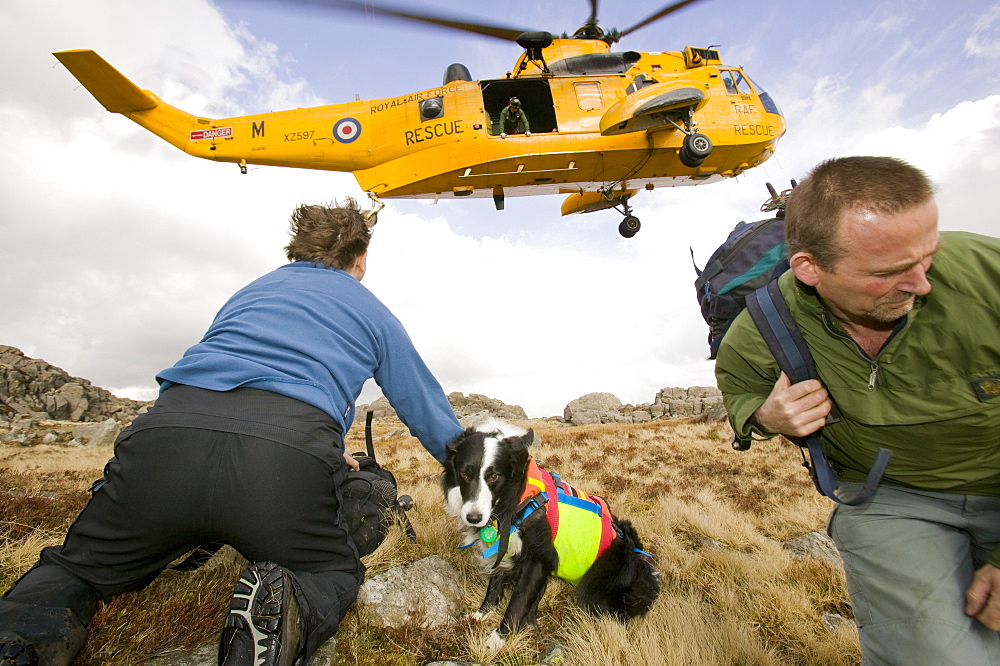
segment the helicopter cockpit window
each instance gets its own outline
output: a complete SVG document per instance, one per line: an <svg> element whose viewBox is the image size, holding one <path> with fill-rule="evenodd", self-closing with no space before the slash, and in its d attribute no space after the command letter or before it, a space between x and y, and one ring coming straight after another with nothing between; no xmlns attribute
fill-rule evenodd
<svg viewBox="0 0 1000 666"><path fill-rule="evenodd" d="M586 111L596 110L603 108L603 102L599 82L578 82L574 84L578 103L580 109Z"/></svg>
<svg viewBox="0 0 1000 666"><path fill-rule="evenodd" d="M758 94L765 111L772 114L783 115L776 103L775 103L770 96L761 86L747 78L758 92Z"/></svg>
<svg viewBox="0 0 1000 666"><path fill-rule="evenodd" d="M750 95L753 91L749 83L740 71L736 70L722 70L720 73L729 94Z"/></svg>

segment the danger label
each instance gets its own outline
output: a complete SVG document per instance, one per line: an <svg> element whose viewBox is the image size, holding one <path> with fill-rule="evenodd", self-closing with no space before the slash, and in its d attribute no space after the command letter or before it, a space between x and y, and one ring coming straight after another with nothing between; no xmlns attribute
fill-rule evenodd
<svg viewBox="0 0 1000 666"><path fill-rule="evenodd" d="M202 130L190 131L190 140L194 141L197 140L212 139L230 137L233 135L233 127L223 127L221 128L214 128Z"/></svg>

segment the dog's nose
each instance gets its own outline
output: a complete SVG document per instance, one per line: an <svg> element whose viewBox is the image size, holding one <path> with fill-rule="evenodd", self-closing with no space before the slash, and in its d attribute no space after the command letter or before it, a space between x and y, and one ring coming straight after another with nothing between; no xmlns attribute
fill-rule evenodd
<svg viewBox="0 0 1000 666"><path fill-rule="evenodd" d="M479 512L470 512L466 514L465 520L468 524L472 526L479 526L483 519L483 515Z"/></svg>

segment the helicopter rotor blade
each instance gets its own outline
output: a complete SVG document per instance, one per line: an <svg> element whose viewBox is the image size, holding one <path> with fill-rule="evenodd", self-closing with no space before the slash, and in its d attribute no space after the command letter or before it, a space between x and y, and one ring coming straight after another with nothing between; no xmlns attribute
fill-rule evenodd
<svg viewBox="0 0 1000 666"><path fill-rule="evenodd" d="M591 13L585 25L597 25L598 4L598 0L590 0L591 8Z"/></svg>
<svg viewBox="0 0 1000 666"><path fill-rule="evenodd" d="M378 14L397 18L406 19L510 41L514 41L527 30L513 27L476 23L455 17L428 14L397 8L379 7L357 0L296 0L297 2L318 7L352 11L367 14Z"/></svg>
<svg viewBox="0 0 1000 666"><path fill-rule="evenodd" d="M662 10L648 17L639 23L617 34L619 38L623 37L680 9L701 0L681 0L663 8Z"/></svg>

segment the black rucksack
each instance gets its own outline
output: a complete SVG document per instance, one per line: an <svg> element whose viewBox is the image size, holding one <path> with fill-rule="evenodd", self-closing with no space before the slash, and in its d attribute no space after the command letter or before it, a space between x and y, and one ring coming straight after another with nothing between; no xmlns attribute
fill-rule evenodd
<svg viewBox="0 0 1000 666"><path fill-rule="evenodd" d="M351 469L341 490L343 502L341 511L360 555L364 556L373 552L384 540L389 528L398 519L411 542L416 542L416 534L405 513L414 503L407 494L397 498L398 488L396 480L390 471L381 467L375 459L371 431L373 414L370 410L366 416L366 452L356 452L352 454L361 468L357 471Z"/></svg>
<svg viewBox="0 0 1000 666"><path fill-rule="evenodd" d="M703 269L694 268L698 276L695 282L697 296L703 317L709 327L708 339L711 359L715 359L722 339L734 319L745 307L745 300L748 295L781 275L789 266L785 253L784 228L784 204L791 189L778 194L769 182L767 186L771 196L761 207L763 212L776 211L775 217L750 223L741 221L729 235L727 239L711 256Z"/></svg>

